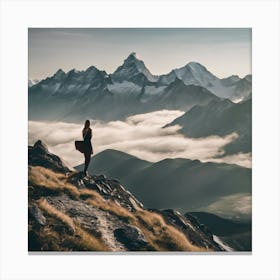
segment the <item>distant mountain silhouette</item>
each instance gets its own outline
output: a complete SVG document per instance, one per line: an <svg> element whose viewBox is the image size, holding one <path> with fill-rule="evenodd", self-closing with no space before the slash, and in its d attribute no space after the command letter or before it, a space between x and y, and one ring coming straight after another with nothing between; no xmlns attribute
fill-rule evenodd
<svg viewBox="0 0 280 280"><path fill-rule="evenodd" d="M194 216L198 219L200 223L206 225L215 235L222 236L244 232L251 230L251 223L239 222L240 221L231 220L223 218L211 213L203 212L190 212L186 214L190 214Z"/></svg>
<svg viewBox="0 0 280 280"><path fill-rule="evenodd" d="M236 132L240 136L236 140L225 147L225 151L230 154L241 152L252 152L252 121L251 117L252 113L252 99L236 104L226 99L221 101L212 101L208 104L204 106L195 106L183 115L173 121L164 127L175 125L179 125L182 127L181 132L189 137L204 137L214 135L224 136L231 133Z"/></svg>
<svg viewBox="0 0 280 280"><path fill-rule="evenodd" d="M144 169L152 165L150 162L143 160L137 158L126 153L115 150L109 149L97 154L93 158L92 164L90 165L89 170L95 174L104 174L111 177L120 179L124 177L130 176L130 173L136 173L143 169ZM76 169L83 171L83 164L82 164L78 166L77 165Z"/></svg>
<svg viewBox="0 0 280 280"><path fill-rule="evenodd" d="M193 211L203 206L206 206L218 200L224 196L241 193L251 193L251 170L236 165L212 163L203 163L197 160L181 159L167 159L154 163L144 161L132 156L112 150L106 150L94 156L90 166L90 172L97 174L101 173L121 181L126 185L127 189L137 196L143 202L146 207L159 209L164 208L169 208L178 209L182 211ZM83 170L83 165L75 167L79 170Z"/></svg>

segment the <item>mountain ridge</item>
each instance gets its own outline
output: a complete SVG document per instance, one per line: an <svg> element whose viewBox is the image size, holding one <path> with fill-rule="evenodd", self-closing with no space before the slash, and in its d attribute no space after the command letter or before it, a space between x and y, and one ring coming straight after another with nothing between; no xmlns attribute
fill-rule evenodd
<svg viewBox="0 0 280 280"><path fill-rule="evenodd" d="M196 105L204 105L213 99L225 98L229 98L233 100L242 100L248 97L251 91L251 87L250 74L244 78L233 81L232 77L229 84L224 82L208 71L206 67L196 62L191 62L180 68L174 69L167 74L157 76L152 74L145 65L143 61L138 59L133 52L125 59L123 64L110 74L93 66L88 67L86 70L80 71L73 69L66 73L60 69L52 76L44 79L29 88L28 92L29 112L29 118L36 120L62 120L71 121L84 118L86 116L103 120L108 120L121 119L136 113L142 113L165 109L182 109L186 111ZM187 87L179 86L179 80ZM184 93L184 92L188 92L188 99Z"/></svg>
<svg viewBox="0 0 280 280"><path fill-rule="evenodd" d="M103 175L90 175L85 177L79 172L70 170L57 155L51 154L45 144L41 141L37 141L33 146L29 146L28 171L28 251L35 251L131 251L197 251L201 252L226 251L219 244L215 242L211 233L198 223L192 223L190 219L171 209L167 209L163 211L147 209L129 192L116 180L107 178Z"/></svg>
<svg viewBox="0 0 280 280"><path fill-rule="evenodd" d="M189 137L205 137L211 135L225 136L232 133L238 133L238 138L224 147L226 154L232 154L242 152L248 153L252 151L251 143L252 133L252 122L251 118L252 106L252 100L250 99L244 101L236 104L227 99L216 101L214 100L203 106L198 105L193 107L187 112L178 118L172 121L171 123L164 126L165 127L176 125L181 125L181 133Z"/></svg>
<svg viewBox="0 0 280 280"><path fill-rule="evenodd" d="M180 159L167 159L154 163L143 161L133 156L129 155L128 160L123 157L116 157L112 162L109 151L104 151L92 157L92 162L89 168L91 172L101 173L114 178L124 183L129 191L133 193L149 208L169 208L176 209L182 212L191 211L195 211L203 207L205 208L212 203L224 197L241 193L245 195L251 192L251 169L246 168L231 164L207 162L203 163L198 160ZM75 167L78 170L83 170L83 164Z"/></svg>
<svg viewBox="0 0 280 280"><path fill-rule="evenodd" d="M215 235L217 235L220 239L233 248L238 251L252 251L252 222L242 222L233 220L225 219L217 215L211 213L201 212L191 212L184 215L190 218L195 217L198 221L198 222L206 227L211 232Z"/></svg>
<svg viewBox="0 0 280 280"><path fill-rule="evenodd" d="M166 73L155 75L151 73L150 74L156 78L158 79L162 76L164 76L168 75L173 71L178 72L181 70L185 68L192 68L192 66L196 66L203 69L208 72L209 72L209 74L215 78L222 80L230 79L231 78L236 76L237 80L244 79L251 80L252 78L252 74L247 74L242 78L239 77L239 75L235 74L221 78L219 78L210 72L205 66L200 63L196 61L190 61L183 66L176 68L173 69ZM113 75L116 71L117 73L118 68L124 65L126 60L130 60L129 58L133 57L136 61L144 63L144 61L141 60L137 58L137 53L133 52L129 54L127 58L125 58L123 64L117 67L117 69L111 73L107 73L105 70L101 70L96 67L92 65L85 69L87 70L77 70L74 68L71 69L67 72L60 68L52 75L54 75L58 72L62 72L65 74L75 71L80 72L80 73L85 72L92 67L99 71L105 72L108 75ZM148 68L144 64L145 68L150 72ZM48 78L47 76L45 79ZM39 79L35 79L38 80L39 82Z"/></svg>

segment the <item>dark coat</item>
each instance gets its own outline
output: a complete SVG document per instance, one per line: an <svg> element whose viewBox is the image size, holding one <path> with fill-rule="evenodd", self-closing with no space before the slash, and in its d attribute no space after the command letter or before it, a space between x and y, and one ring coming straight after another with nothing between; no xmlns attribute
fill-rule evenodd
<svg viewBox="0 0 280 280"><path fill-rule="evenodd" d="M86 129L83 130L84 148L84 153L87 154L93 154L92 143L91 145L92 132L91 128L87 128L89 129L84 130Z"/></svg>

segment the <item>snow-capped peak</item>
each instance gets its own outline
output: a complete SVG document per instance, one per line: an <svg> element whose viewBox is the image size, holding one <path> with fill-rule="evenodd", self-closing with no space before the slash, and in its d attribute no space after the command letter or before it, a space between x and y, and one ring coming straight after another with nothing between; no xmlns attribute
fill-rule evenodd
<svg viewBox="0 0 280 280"><path fill-rule="evenodd" d="M194 74L204 75L208 75L209 77L209 75L214 78L216 78L213 74L208 71L206 67L201 64L197 62L190 62L184 67L183 68L191 70Z"/></svg>
<svg viewBox="0 0 280 280"><path fill-rule="evenodd" d="M113 79L117 81L125 81L123 80L129 81L130 79L142 74L146 77L148 81L156 81L157 77L151 74L149 70L147 68L142 60L138 59L138 58L135 52L133 52L129 54L129 55L124 61L122 65L119 67L117 69L112 75Z"/></svg>
<svg viewBox="0 0 280 280"><path fill-rule="evenodd" d="M206 88L210 86L211 84L217 80L217 77L215 76L207 70L204 66L197 62L189 62L188 64L181 68L173 70L178 78L182 80L186 84L192 84L206 87Z"/></svg>
<svg viewBox="0 0 280 280"><path fill-rule="evenodd" d="M200 69L207 70L204 66L197 62L193 61L189 62L186 66L186 67L190 67L191 69L196 70Z"/></svg>
<svg viewBox="0 0 280 280"><path fill-rule="evenodd" d="M75 73L76 74L81 72L75 68L71 69L68 73Z"/></svg>

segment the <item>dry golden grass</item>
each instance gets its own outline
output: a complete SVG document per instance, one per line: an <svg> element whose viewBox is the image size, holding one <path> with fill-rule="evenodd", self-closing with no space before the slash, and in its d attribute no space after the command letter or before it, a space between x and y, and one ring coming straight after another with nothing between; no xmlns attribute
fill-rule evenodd
<svg viewBox="0 0 280 280"><path fill-rule="evenodd" d="M166 224L166 223L161 215L150 211L144 210L139 210L135 213L138 220L137 225L144 233L146 237L155 249L161 251L205 251L205 248L201 248L190 243L190 242L185 235L173 226Z"/></svg>
<svg viewBox="0 0 280 280"><path fill-rule="evenodd" d="M78 189L73 185L67 182L67 178L64 174L56 173L48 169L41 167L36 166L31 168L29 172L29 181L32 182L33 188L37 188L45 189L48 193L52 193L57 195L62 193L66 193L75 199L83 199L87 203L93 206L102 210L107 211L111 213L120 217L127 218L132 218L133 216L129 211L122 207L118 205L111 199L106 200L99 194L96 191L88 189Z"/></svg>
<svg viewBox="0 0 280 280"><path fill-rule="evenodd" d="M49 215L60 221L65 225L69 227L74 233L74 234L80 238L80 242L85 249L92 251L108 251L108 249L103 241L99 239L88 233L78 225L68 216L64 213L61 212L51 205L44 199L40 199L38 202L38 207Z"/></svg>
<svg viewBox="0 0 280 280"><path fill-rule="evenodd" d="M76 224L72 219L52 206L42 197L49 194L58 195L64 193L68 194L72 198L77 200L82 199L88 204L99 209L106 211L124 220L129 223L138 227L143 233L152 249L160 251L208 251L207 249L198 247L192 244L184 234L173 226L166 224L165 220L160 214L145 210L136 207L136 213L131 213L130 211L116 203L111 199L105 200L100 194L93 190L87 189L79 189L68 182L65 174L56 173L48 169L41 167L31 167L29 171L29 181L32 185L30 192L36 193L38 197L34 196L33 199L41 198L38 202L38 206L45 212L62 223L80 237L77 242L84 248L95 251L104 251L108 250L100 238L98 239L84 230L81 226ZM54 238L58 238L56 233L50 231ZM48 236L47 231L45 236Z"/></svg>
<svg viewBox="0 0 280 280"><path fill-rule="evenodd" d="M47 200L42 198L38 201L38 205L40 209L52 216L53 216L58 219L67 226L74 232L75 232L75 225L73 220L68 216L62 212L61 212L47 202Z"/></svg>
<svg viewBox="0 0 280 280"><path fill-rule="evenodd" d="M77 188L71 184L67 182L66 183L66 179L65 175L57 173L43 167L35 166L37 167L31 167L28 174L29 178L29 183L30 181L34 187L35 185L38 190L38 187L42 191L44 191L44 189L53 194L65 193L76 199L79 197L79 192Z"/></svg>
<svg viewBox="0 0 280 280"><path fill-rule="evenodd" d="M131 220L135 219L135 218L132 213L128 211L128 210L117 204L112 200L108 199L109 200L103 200L91 199L87 199L87 203L97 208L108 212L120 218L125 218L123 219Z"/></svg>

